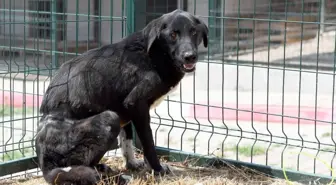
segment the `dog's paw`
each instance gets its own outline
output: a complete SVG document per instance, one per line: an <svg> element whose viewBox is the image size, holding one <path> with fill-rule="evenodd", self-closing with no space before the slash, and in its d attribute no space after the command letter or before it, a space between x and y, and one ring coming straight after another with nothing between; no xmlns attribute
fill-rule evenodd
<svg viewBox="0 0 336 185"><path fill-rule="evenodd" d="M144 161L143 160L139 160L135 159L133 160L127 161L125 165L124 165L126 169L131 170L138 170L136 171L144 169L146 165Z"/></svg>
<svg viewBox="0 0 336 185"><path fill-rule="evenodd" d="M170 165L166 164L161 164L162 169L160 171L156 172L153 173L156 175L163 175L168 174L172 172L172 167Z"/></svg>

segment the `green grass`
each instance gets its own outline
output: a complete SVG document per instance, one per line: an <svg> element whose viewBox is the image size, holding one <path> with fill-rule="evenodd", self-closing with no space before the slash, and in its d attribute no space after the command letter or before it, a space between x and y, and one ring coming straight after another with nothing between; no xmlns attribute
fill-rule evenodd
<svg viewBox="0 0 336 185"><path fill-rule="evenodd" d="M164 139L164 146L166 147L167 146L168 148L168 144L169 142L169 147L175 146L180 143L178 142L180 141L171 139L171 135L169 139L167 138Z"/></svg>
<svg viewBox="0 0 336 185"><path fill-rule="evenodd" d="M0 115L1 117L10 116L11 114L11 110L13 113L13 115L19 115L19 114L21 115L25 113L25 111L27 115L32 114L35 112L36 113L38 112L38 108L36 107L21 107L23 108L12 107L8 105L0 105Z"/></svg>
<svg viewBox="0 0 336 185"><path fill-rule="evenodd" d="M186 139L188 140L187 141L191 143L197 142L198 140L197 138L195 141L195 137L190 137Z"/></svg>
<svg viewBox="0 0 336 185"><path fill-rule="evenodd" d="M252 157L253 156L264 154L266 152L266 148L264 147L259 146L255 145L252 149L252 146L248 145L250 146L238 146L238 153L244 156L249 157L250 157L252 153ZM224 149L228 151L232 151L236 152L237 151L237 147L236 146L232 146ZM253 148L253 152L252 150Z"/></svg>
<svg viewBox="0 0 336 185"><path fill-rule="evenodd" d="M227 157L227 154L223 153L221 149L219 147L217 150L213 152L213 155L217 157Z"/></svg>
<svg viewBox="0 0 336 185"><path fill-rule="evenodd" d="M333 147L325 147L327 148L322 148L322 150L330 152L335 152L335 148Z"/></svg>
<svg viewBox="0 0 336 185"><path fill-rule="evenodd" d="M287 149L294 149L296 147L292 146L287 146Z"/></svg>
<svg viewBox="0 0 336 185"><path fill-rule="evenodd" d="M6 153L0 154L0 162L4 162L18 159L25 157L28 157L33 156L34 152L33 154L33 148L26 148L20 151L21 150L18 150L10 151Z"/></svg>
<svg viewBox="0 0 336 185"><path fill-rule="evenodd" d="M322 136L323 137L330 137L331 135L331 133L329 132L325 132L327 133L323 133Z"/></svg>
<svg viewBox="0 0 336 185"><path fill-rule="evenodd" d="M281 144L276 144L272 145L273 147L278 148L284 146Z"/></svg>
<svg viewBox="0 0 336 185"><path fill-rule="evenodd" d="M297 168L293 167L285 167L286 170L297 171Z"/></svg>

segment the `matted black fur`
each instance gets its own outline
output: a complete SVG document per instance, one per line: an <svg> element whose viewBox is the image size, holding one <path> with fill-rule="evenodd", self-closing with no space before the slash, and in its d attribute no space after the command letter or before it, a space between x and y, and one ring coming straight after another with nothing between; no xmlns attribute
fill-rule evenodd
<svg viewBox="0 0 336 185"><path fill-rule="evenodd" d="M35 141L36 152L38 156L38 161L46 181L51 184L56 185L91 185L103 180L107 182L117 182L117 184L123 184L128 181L125 179L106 165L98 163L104 155L110 149L112 144L117 141L117 137L120 131L120 120L118 115L111 111L106 111L94 116L80 120L75 121L64 118L61 111L57 111L49 114L43 120L37 130ZM113 176L119 176L119 177L112 179Z"/></svg>
<svg viewBox="0 0 336 185"><path fill-rule="evenodd" d="M44 129L47 129L49 123L48 116L57 113L60 119L73 121L87 119L108 110L116 112L122 121L132 121L143 147L144 156L147 165L156 172L169 172L169 167L159 162L155 149L152 132L150 125L150 109L155 107L162 98L170 91L177 86L186 73L193 72L198 58L198 47L201 42L207 47L208 41L208 28L201 19L187 12L180 10L175 10L160 17L150 22L144 29L132 34L118 42L90 50L78 56L63 64L53 78L44 96L40 110L43 116L40 121L45 125ZM41 150L37 152L41 168L49 170L60 166L57 150ZM62 138L66 131L67 123L62 123L58 121L60 125L54 136L46 137L47 140L54 138L56 147ZM129 153L123 151L127 168L137 167ZM121 141L132 139L132 128L130 124L122 129L125 134ZM97 150L105 151L109 144L105 143L97 146ZM43 149L47 148L42 141L37 140L35 144ZM87 133L78 140L92 137L91 133ZM113 137L120 130L115 126L112 132ZM69 166L73 165L73 161L64 159ZM97 156L93 164L96 164L98 159L101 155ZM83 163L86 156L80 156ZM52 132L52 129L44 132ZM47 166L45 159L49 161ZM131 147L128 145L121 148Z"/></svg>

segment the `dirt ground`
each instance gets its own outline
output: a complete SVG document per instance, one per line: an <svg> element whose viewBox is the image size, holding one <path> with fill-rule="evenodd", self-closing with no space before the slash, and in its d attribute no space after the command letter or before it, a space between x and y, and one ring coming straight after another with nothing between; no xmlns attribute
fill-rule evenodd
<svg viewBox="0 0 336 185"><path fill-rule="evenodd" d="M173 170L171 174L163 176L154 176L147 171L134 172L124 171L122 169L122 157L108 157L110 158L105 158L101 161L115 169L120 169L120 173L131 175L133 178L129 184L130 185L288 185L300 185L302 184L291 182L286 182L286 180L280 179L276 179L270 178L263 174L247 169L239 169L232 166L228 166L224 168L206 167L193 167L193 161L175 162L171 162L163 161L171 165ZM2 182L0 180L0 184L5 185L47 185L47 184L42 177L33 177L35 178L26 179L6 180ZM98 185L104 185L102 183Z"/></svg>

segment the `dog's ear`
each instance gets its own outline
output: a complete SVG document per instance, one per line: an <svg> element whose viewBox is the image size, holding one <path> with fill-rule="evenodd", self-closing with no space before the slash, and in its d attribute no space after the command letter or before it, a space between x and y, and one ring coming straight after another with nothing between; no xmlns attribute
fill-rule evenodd
<svg viewBox="0 0 336 185"><path fill-rule="evenodd" d="M202 35L203 36L199 38L199 44L203 38L203 43L204 47L207 47L208 45L208 28L204 21L200 18L199 17L195 17L196 21L196 22L198 25L200 32L201 30Z"/></svg>
<svg viewBox="0 0 336 185"><path fill-rule="evenodd" d="M166 24L165 25L164 20L166 15L162 15L162 16L158 18L153 20L143 29L143 33L145 37L145 39L147 39L147 51L148 53L150 49L155 40L159 37L161 30L164 29Z"/></svg>

